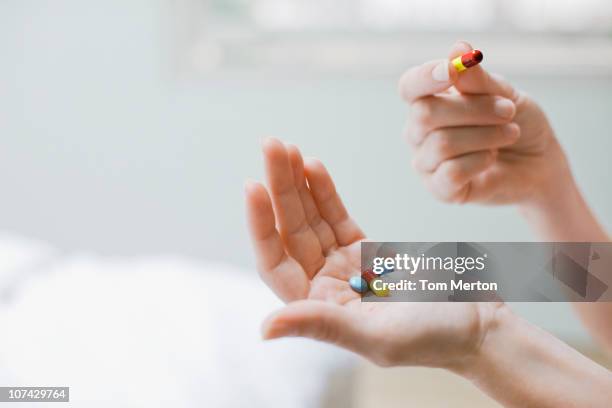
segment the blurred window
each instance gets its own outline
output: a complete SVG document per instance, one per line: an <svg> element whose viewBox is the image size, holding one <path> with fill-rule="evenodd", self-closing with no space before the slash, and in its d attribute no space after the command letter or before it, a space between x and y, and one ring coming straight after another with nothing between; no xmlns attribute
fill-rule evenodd
<svg viewBox="0 0 612 408"><path fill-rule="evenodd" d="M341 30L422 31L468 31L475 32L488 30L577 32L612 32L612 2L608 0L398 0L210 0L209 4L212 15L223 19L247 23L256 28L265 31Z"/></svg>
<svg viewBox="0 0 612 408"><path fill-rule="evenodd" d="M357 75L395 75L407 66L444 55L449 45L458 38L467 39L485 51L487 67L506 73L525 75L612 75L612 0L293 0L165 0L178 11L175 32L179 35L172 52L180 51L184 68L192 72L232 74L238 71L252 75L267 73L291 73Z"/></svg>

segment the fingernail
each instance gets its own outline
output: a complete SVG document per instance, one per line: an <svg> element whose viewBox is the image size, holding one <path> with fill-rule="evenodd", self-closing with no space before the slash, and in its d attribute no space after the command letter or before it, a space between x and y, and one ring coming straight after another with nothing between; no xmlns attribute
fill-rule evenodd
<svg viewBox="0 0 612 408"><path fill-rule="evenodd" d="M494 107L494 111L497 116L503 118L513 118L515 111L515 106L513 102L508 99L502 98L498 98L495 102Z"/></svg>
<svg viewBox="0 0 612 408"><path fill-rule="evenodd" d="M502 126L502 131L504 136L508 138L517 138L519 135L520 130L519 126L515 123L510 123Z"/></svg>
<svg viewBox="0 0 612 408"><path fill-rule="evenodd" d="M444 60L439 63L433 68L432 73L432 78L437 81L442 82L446 82L449 80L449 76L448 61Z"/></svg>

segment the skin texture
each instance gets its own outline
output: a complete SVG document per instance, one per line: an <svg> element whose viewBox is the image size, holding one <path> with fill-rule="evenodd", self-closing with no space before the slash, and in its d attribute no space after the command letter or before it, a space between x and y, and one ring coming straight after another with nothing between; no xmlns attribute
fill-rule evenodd
<svg viewBox="0 0 612 408"><path fill-rule="evenodd" d="M441 81L431 72L436 61L408 70L400 80L400 93L411 109L406 131L406 137L413 150L413 164L431 193L442 201L454 203L515 204L539 238L545 241L567 241L608 242L609 237L590 210L576 184L565 156L544 113L528 95L516 91L503 79L487 72L480 65L459 74L450 66L448 79ZM587 304L578 302L574 307L595 339L608 350L612 350L612 303ZM450 54L451 58L473 49L463 41L454 45ZM496 112L494 106L497 101L510 102L514 108ZM599 378L610 377L608 371ZM612 273L607 284L612 283Z"/></svg>
<svg viewBox="0 0 612 408"><path fill-rule="evenodd" d="M527 94L515 91L508 82L488 72L480 65L458 74L450 65L447 81L433 79L432 70L438 62L434 61L408 70L399 81L400 94L410 107L410 115L406 128L406 136L413 150L413 164L431 193L442 201L454 203L515 204L539 238L544 241L567 241L608 242L609 238L587 205L575 182L566 157L543 111ZM574 305L586 326L600 343L612 351L612 303ZM468 43L458 42L451 48L450 59L473 49ZM502 117L494 112L495 103L501 101L510 106Z"/></svg>
<svg viewBox="0 0 612 408"><path fill-rule="evenodd" d="M359 245L365 236L346 211L324 166L316 160L308 160L304 165L297 147L286 146L278 140L268 139L263 145L269 189L251 180L245 186L248 222L261 276L274 292L288 303L285 307L269 316L261 328L264 339L299 336L332 343L353 351L382 366L415 365L445 368L469 379L486 393L507 407L606 407L612 398L612 375L604 368L594 363L549 334L516 317L503 303L364 303L348 286L348 277L359 273Z"/></svg>
<svg viewBox="0 0 612 408"><path fill-rule="evenodd" d="M490 74L479 65L459 74L450 65L448 81L437 81L432 78L431 71L440 61L434 61L411 69L402 76L399 86L402 97L409 104L410 112L405 135L413 150L413 166L434 196L445 202L495 204L522 203L539 193L544 185L560 174L567 176L569 172L567 161L543 112L530 97L515 90L502 78ZM449 56L453 57L469 51L472 46L460 41L453 48Z"/></svg>
<svg viewBox="0 0 612 408"><path fill-rule="evenodd" d="M351 290L347 282L351 275L360 275L360 243L366 236L348 214L327 171L321 162L313 159L304 162L296 146L286 146L276 139L268 139L262 144L269 189L256 182L247 182L245 188L249 225L261 276L277 295L288 303L287 307L270 316L263 326L263 336L267 339L289 336L303 336L334 343L354 351L382 366L398 365L456 366L477 349L486 331L486 326L500 304L400 303L362 303L358 294Z"/></svg>
<svg viewBox="0 0 612 408"><path fill-rule="evenodd" d="M270 316L262 326L264 339L298 336L329 342L353 351L382 366L417 365L445 368L469 379L487 394L508 407L607 407L612 399L612 374L547 333L517 317L503 303L362 303L346 282L349 277L360 273L360 243L366 236L348 214L325 167L317 160L304 161L298 149L274 139L266 139L263 146L268 188L251 180L245 184L248 223L261 277L287 305ZM515 203L541 236L559 240L607 240L576 188L564 155L544 114L530 98L513 90L506 82L490 75L478 65L459 75L446 60L427 63L409 70L400 80L400 92L412 108L407 136L414 150L414 165L433 194L447 202L498 204ZM586 306L583 315L593 331L605 339L610 330L602 313L610 313L609 309L594 311ZM449 57L463 54L472 48L466 43L457 43Z"/></svg>

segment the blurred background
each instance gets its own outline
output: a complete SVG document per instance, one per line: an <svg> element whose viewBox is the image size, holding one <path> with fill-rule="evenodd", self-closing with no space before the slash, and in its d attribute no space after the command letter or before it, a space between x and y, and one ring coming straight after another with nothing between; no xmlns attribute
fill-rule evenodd
<svg viewBox="0 0 612 408"><path fill-rule="evenodd" d="M317 156L327 164L350 211L372 239L387 241L527 241L535 239L513 208L458 207L438 203L427 193L410 167L410 153L400 134L408 111L397 95L396 83L404 69L427 60L445 57L454 40L465 39L485 52L484 66L503 75L537 99L546 110L570 158L576 176L588 200L608 230L612 230L612 159L612 3L605 0L430 0L424 1L376 0L108 0L103 2L16 0L0 1L0 228L6 233L43 240L67 252L89 251L104 255L134 256L167 253L253 268L253 260L244 225L242 189L245 178L262 179L259 139L271 135L299 145L307 156ZM513 306L528 318L579 347L588 348L592 345L566 304L521 304Z"/></svg>

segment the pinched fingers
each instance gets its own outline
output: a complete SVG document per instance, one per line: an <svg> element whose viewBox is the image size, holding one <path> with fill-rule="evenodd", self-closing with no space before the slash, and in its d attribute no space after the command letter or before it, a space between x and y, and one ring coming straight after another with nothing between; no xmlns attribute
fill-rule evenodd
<svg viewBox="0 0 612 408"><path fill-rule="evenodd" d="M510 122L516 113L515 103L505 97L486 95L475 95L445 94L420 98L411 105L409 122L406 135L411 144L418 145L422 143L430 132L441 128L463 126L479 126L500 125Z"/></svg>
<svg viewBox="0 0 612 408"><path fill-rule="evenodd" d="M471 185L471 181L494 163L497 155L496 151L478 151L480 152L471 153L442 162L434 172L425 176L425 184L432 194L442 201L446 202L463 203L469 199Z"/></svg>
<svg viewBox="0 0 612 408"><path fill-rule="evenodd" d="M434 171L445 161L469 153L502 148L514 144L520 136L520 127L514 123L497 126L476 126L443 128L433 131L420 146L416 147L413 162L414 169L422 173L429 173Z"/></svg>
<svg viewBox="0 0 612 408"><path fill-rule="evenodd" d="M449 60L439 60L425 63L419 66L413 67L406 71L399 80L399 93L406 102L411 103L419 98L439 93L448 89L458 77L457 71L453 67Z"/></svg>

